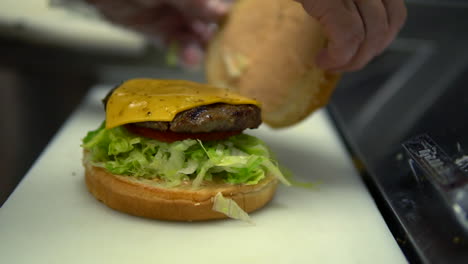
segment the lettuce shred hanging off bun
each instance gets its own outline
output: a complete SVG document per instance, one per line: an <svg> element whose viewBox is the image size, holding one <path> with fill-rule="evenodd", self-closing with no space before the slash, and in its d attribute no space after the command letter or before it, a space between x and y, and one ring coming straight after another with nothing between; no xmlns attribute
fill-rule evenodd
<svg viewBox="0 0 468 264"><path fill-rule="evenodd" d="M243 133L244 130L257 128L261 123L261 107L258 102L228 90L188 81L176 80L133 79L125 82L110 92L104 101L106 112L106 119L98 129L89 132L83 140L85 178L88 189L96 198L111 208L133 215L156 219L186 221L194 221L225 218L229 217L249 221L247 213L261 208L269 202L274 196L278 183L290 184L278 167L267 146L258 138Z"/></svg>

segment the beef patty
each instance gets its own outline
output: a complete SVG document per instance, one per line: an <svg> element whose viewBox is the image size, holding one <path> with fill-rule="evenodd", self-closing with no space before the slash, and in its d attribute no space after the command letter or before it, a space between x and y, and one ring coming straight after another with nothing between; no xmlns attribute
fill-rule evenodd
<svg viewBox="0 0 468 264"><path fill-rule="evenodd" d="M136 125L158 130L161 131L165 131L169 130L174 132L185 133L198 133L209 132L232 131L241 131L248 128L256 128L262 123L260 108L254 105L233 105L221 103L215 103L217 104L206 105L197 107L178 113L171 122L165 122L161 121L153 122L154 121L136 123Z"/></svg>

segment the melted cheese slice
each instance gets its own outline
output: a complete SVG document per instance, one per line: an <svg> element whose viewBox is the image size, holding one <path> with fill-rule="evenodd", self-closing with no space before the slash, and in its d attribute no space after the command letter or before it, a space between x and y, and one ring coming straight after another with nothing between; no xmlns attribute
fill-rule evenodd
<svg viewBox="0 0 468 264"><path fill-rule="evenodd" d="M251 104L260 106L259 102L224 89L219 88L203 84L181 80L132 79L123 83L112 94L107 102L106 113L106 128L111 128L130 123L150 121L172 121L177 113L190 109L194 107L216 103L239 104Z"/></svg>

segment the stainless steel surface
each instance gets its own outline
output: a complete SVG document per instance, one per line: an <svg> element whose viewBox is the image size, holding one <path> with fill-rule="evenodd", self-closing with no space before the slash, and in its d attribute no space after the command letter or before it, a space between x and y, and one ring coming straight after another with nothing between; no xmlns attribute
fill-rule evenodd
<svg viewBox="0 0 468 264"><path fill-rule="evenodd" d="M412 138L403 143L404 148L409 157L408 161L413 174L419 181L428 181L439 195L443 199L448 211L453 214L458 222L468 234L468 200L466 197L468 194L468 172L463 169L456 161L457 159L451 158L428 134L423 134Z"/></svg>
<svg viewBox="0 0 468 264"><path fill-rule="evenodd" d="M363 174L380 205L381 209L401 246L412 262L433 263L468 263L468 239L466 230L456 219L440 191L426 184L426 179L414 176L401 143L419 134L427 133L433 138L453 157L465 154L468 149L468 91L466 87L468 76L468 6L448 4L425 4L410 4L408 20L398 39L387 52L375 60L363 71L345 76L334 96L330 108L344 137L348 140L350 151L355 157L357 165L363 168Z"/></svg>

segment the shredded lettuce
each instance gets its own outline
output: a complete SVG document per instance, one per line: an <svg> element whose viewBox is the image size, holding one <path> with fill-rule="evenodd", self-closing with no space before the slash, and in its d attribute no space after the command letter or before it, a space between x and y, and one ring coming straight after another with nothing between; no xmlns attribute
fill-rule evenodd
<svg viewBox="0 0 468 264"><path fill-rule="evenodd" d="M262 141L255 137L245 134L240 134L224 140L202 142L197 140L190 139L168 143L142 137L130 133L123 127L118 127L106 130L103 123L98 129L89 132L83 140L82 147L91 153L90 159L93 165L105 168L114 174L125 175L150 179L157 177L164 180L168 186L176 186L185 180L193 180L192 184L195 188L201 185L203 181L211 181L215 179L234 184L256 184L264 178L267 173L272 174L287 186L292 184L282 173L267 147Z"/></svg>
<svg viewBox="0 0 468 264"><path fill-rule="evenodd" d="M254 224L249 215L233 200L229 198L224 197L219 191L214 198L214 202L213 205L212 210L222 213L231 218L243 221L252 224Z"/></svg>

